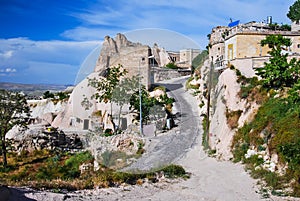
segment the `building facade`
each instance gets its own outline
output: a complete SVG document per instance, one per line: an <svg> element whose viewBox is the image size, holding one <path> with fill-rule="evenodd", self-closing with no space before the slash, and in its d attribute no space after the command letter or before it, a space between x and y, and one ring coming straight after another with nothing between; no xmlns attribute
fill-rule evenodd
<svg viewBox="0 0 300 201"><path fill-rule="evenodd" d="M226 68L230 64L243 69L251 68L252 69L263 67L265 62L267 62L270 56L267 52L271 50L266 46L261 46L261 40L265 39L267 35L278 34L282 35L287 38L291 38L292 45L288 49L284 50L288 53L290 58L293 57L300 57L300 31L296 28L300 26L293 25L291 31L272 30L269 24L263 23L251 22L244 24L239 24L233 27L217 27L213 29L210 38L209 53L211 61L213 61L216 70L220 70ZM253 76L254 71L251 72L249 76Z"/></svg>

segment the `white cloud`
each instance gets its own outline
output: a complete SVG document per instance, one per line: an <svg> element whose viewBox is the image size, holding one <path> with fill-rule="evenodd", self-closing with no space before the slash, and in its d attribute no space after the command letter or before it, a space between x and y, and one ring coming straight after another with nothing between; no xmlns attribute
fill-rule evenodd
<svg viewBox="0 0 300 201"><path fill-rule="evenodd" d="M5 69L0 69L0 72L3 73L13 73L17 71L15 68L3 68Z"/></svg>
<svg viewBox="0 0 300 201"><path fill-rule="evenodd" d="M17 71L15 68L0 68L0 77L9 77L14 76Z"/></svg>
<svg viewBox="0 0 300 201"><path fill-rule="evenodd" d="M24 38L13 38L11 39L0 39L0 52L7 52L8 50L12 52L10 57L0 57L1 66L5 66L1 69L1 74L11 75L10 76L9 80L4 80L3 75L0 81L6 81L27 80L27 83L33 82L36 83L42 83L44 82L40 76L36 73L34 73L33 69L41 73L46 72L51 73L52 77L56 77L61 80L62 76L70 85L74 82L76 74L85 58L94 48L100 44L100 41L87 41L83 42L69 41L35 41ZM69 73L64 73L60 68L64 68L68 65L69 69ZM51 83L57 83L55 79L48 81ZM38 68L38 64L40 64Z"/></svg>
<svg viewBox="0 0 300 201"><path fill-rule="evenodd" d="M0 57L4 58L5 59L11 58L13 54L13 51L11 50L7 50L9 51L4 51L2 54L0 51Z"/></svg>
<svg viewBox="0 0 300 201"><path fill-rule="evenodd" d="M125 31L147 28L159 28L172 30L186 35L195 36L205 36L210 33L212 28L219 25L227 25L232 17L233 20L239 20L243 23L251 21L262 21L269 16L273 16L274 21L280 23L290 23L286 16L289 6L293 4L293 0L278 0L270 2L269 0L255 0L251 1L245 0L216 0L212 1L196 0L183 1L181 0L162 0L144 1L136 0L126 1L128 0L110 1L99 0L95 2L88 9L79 13L71 14L84 23L80 26L70 30L66 30L63 34L65 37L77 40L82 40L95 39L97 36L102 38L106 35L114 35L119 32L127 32ZM197 38L192 38L204 48L207 44L206 37Z"/></svg>
<svg viewBox="0 0 300 201"><path fill-rule="evenodd" d="M17 72L17 70L13 68L6 68L4 72L9 73L13 73Z"/></svg>
<svg viewBox="0 0 300 201"><path fill-rule="evenodd" d="M96 28L89 28L80 26L73 29L71 29L67 30L61 34L64 37L72 39L78 41L96 40L100 40L99 41L105 37L107 35L113 36L117 34L115 33L121 33L126 30L118 29L114 29Z"/></svg>

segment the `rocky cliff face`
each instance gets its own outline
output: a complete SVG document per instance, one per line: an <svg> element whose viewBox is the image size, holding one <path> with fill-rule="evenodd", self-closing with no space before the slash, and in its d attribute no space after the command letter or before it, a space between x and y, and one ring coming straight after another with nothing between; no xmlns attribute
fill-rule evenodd
<svg viewBox="0 0 300 201"><path fill-rule="evenodd" d="M215 106L211 117L210 132L210 144L212 149L215 149L220 159L228 160L232 158L231 147L232 140L235 133L238 128L244 125L245 122L248 122L253 115L257 110L258 106L256 103L248 103L246 100L239 97L240 85L237 81L237 77L235 71L230 69L226 69L225 71L220 74L217 85L214 89L212 94L212 98L215 102Z"/></svg>
<svg viewBox="0 0 300 201"><path fill-rule="evenodd" d="M210 115L209 144L212 150L216 150L217 158L224 160L228 160L232 158L231 146L233 137L237 129L253 118L259 106L254 102L247 102L246 100L239 97L239 93L241 85L237 82L238 78L234 69L229 69L229 68L221 72L213 72L214 80L218 81L211 89ZM209 78L210 61L208 59L200 69L201 79L197 81L199 85L198 91L200 91L199 99L203 106L200 109L202 114L207 114L207 85ZM249 77L248 75L244 74L245 76Z"/></svg>
<svg viewBox="0 0 300 201"><path fill-rule="evenodd" d="M109 36L105 36L100 55L97 61L96 66L94 71L97 72L101 71L106 68L110 67L110 65L120 57L121 50L127 47L138 47L143 46L139 43L134 43L130 41L129 42L125 36L125 35L118 33L116 37L114 39Z"/></svg>

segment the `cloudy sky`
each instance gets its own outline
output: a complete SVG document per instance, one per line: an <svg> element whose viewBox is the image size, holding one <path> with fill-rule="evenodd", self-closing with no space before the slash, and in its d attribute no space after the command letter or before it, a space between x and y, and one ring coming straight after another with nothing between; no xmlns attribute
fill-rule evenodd
<svg viewBox="0 0 300 201"><path fill-rule="evenodd" d="M101 0L66 0L62 1L48 0L0 0L0 82L35 83L68 84L73 84L82 63L92 50L100 45L105 35L114 36L118 33L129 33L135 30L147 30L158 29L169 30L185 36L195 42L203 50L207 44L207 36L213 27L220 25L228 25L230 19L239 20L243 23L251 21L264 21L268 16L272 16L273 22L291 24L286 14L295 0L215 0L211 1L203 0L117 0L113 1ZM177 38L172 42L177 43Z"/></svg>

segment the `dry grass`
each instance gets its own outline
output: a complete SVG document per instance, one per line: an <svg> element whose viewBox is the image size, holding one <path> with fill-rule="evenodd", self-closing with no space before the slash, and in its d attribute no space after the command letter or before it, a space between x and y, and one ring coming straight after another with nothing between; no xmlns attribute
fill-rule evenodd
<svg viewBox="0 0 300 201"><path fill-rule="evenodd" d="M242 113L242 111L241 110L233 111L229 111L228 107L226 110L226 113L227 123L230 128L233 129L238 127L238 121Z"/></svg>

